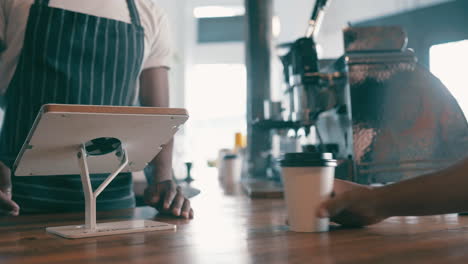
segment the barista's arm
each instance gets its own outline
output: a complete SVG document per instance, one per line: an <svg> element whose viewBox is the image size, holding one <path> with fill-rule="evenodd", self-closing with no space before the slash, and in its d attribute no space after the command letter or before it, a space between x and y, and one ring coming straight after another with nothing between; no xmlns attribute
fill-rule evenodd
<svg viewBox="0 0 468 264"><path fill-rule="evenodd" d="M157 67L144 70L141 75L140 80L140 95L139 95L141 106L156 107L169 107L169 97L168 68L164 67ZM172 179L172 162L173 140L164 146L160 153L156 156L152 162L155 166L155 182L158 182Z"/></svg>
<svg viewBox="0 0 468 264"><path fill-rule="evenodd" d="M7 19L7 14L11 12L12 6L12 1L10 0L3 0L5 1L0 1L0 57L2 53L6 48L6 40L7 24L8 26Z"/></svg>
<svg viewBox="0 0 468 264"><path fill-rule="evenodd" d="M6 48L5 39L5 23L3 13L2 6L0 6L0 58L3 52Z"/></svg>
<svg viewBox="0 0 468 264"><path fill-rule="evenodd" d="M335 221L342 224L355 226L359 226L372 224L391 216L416 216L441 214L463 212L468 212L468 158L465 159L453 166L438 172L429 174L415 178L382 187L374 188L369 188L344 182L339 182L338 186L345 186L349 189L345 191L335 189L336 196L329 200L323 203L317 214L322 217L330 216Z"/></svg>
<svg viewBox="0 0 468 264"><path fill-rule="evenodd" d="M11 215L15 216L19 215L20 207L12 199L11 170L2 162L0 160L0 215Z"/></svg>
<svg viewBox="0 0 468 264"><path fill-rule="evenodd" d="M180 216L186 218L192 218L194 214L188 199L184 197L180 189L172 179L172 165L173 139L169 143L164 146L162 150L151 162L154 166L154 185L148 187L145 191L145 201L150 205L165 213L170 213L176 216ZM140 80L140 92L139 96L142 106L161 107L169 107L169 101L168 67L156 67L144 70L141 75Z"/></svg>
<svg viewBox="0 0 468 264"><path fill-rule="evenodd" d="M4 44L4 42L0 37L0 56L1 56L3 52L6 48L6 44Z"/></svg>

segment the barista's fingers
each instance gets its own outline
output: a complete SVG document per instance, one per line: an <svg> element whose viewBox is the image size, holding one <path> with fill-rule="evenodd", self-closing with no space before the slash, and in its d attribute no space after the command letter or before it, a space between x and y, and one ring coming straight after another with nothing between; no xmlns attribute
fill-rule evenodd
<svg viewBox="0 0 468 264"><path fill-rule="evenodd" d="M179 189L181 188L177 186L177 188L175 187L175 183L171 182L167 184L169 184L168 189L166 189L166 191L164 201L164 208L165 210L169 210L173 201L177 194Z"/></svg>
<svg viewBox="0 0 468 264"><path fill-rule="evenodd" d="M171 210L173 215L178 216L182 215L181 214L181 209L184 204L184 202L185 198L180 191L178 191L177 194L174 199L172 203Z"/></svg>
<svg viewBox="0 0 468 264"><path fill-rule="evenodd" d="M0 211L5 212L8 214L15 216L19 215L20 206L11 200L11 194L10 196L0 191Z"/></svg>
<svg viewBox="0 0 468 264"><path fill-rule="evenodd" d="M190 209L189 216L190 219L193 219L194 217L194 213L193 209Z"/></svg>
<svg viewBox="0 0 468 264"><path fill-rule="evenodd" d="M190 214L192 209L191 208L190 201L188 199L184 199L184 201L181 212L181 216L187 219L190 218Z"/></svg>
<svg viewBox="0 0 468 264"><path fill-rule="evenodd" d="M9 199L12 199L12 190L11 185L7 185L9 184L1 186L0 187L0 193L4 193L2 194Z"/></svg>
<svg viewBox="0 0 468 264"><path fill-rule="evenodd" d="M317 216L321 218L331 218L339 214L348 206L349 202L349 198L346 192L343 194L335 197L325 201L320 205L317 211Z"/></svg>
<svg viewBox="0 0 468 264"><path fill-rule="evenodd" d="M12 197L11 172L11 170L2 162L0 160L0 192L4 192L2 193L7 196L10 201Z"/></svg>
<svg viewBox="0 0 468 264"><path fill-rule="evenodd" d="M161 195L161 191L159 187L158 189L157 186L151 186L147 188L146 188L144 192L144 199L147 204L151 206L156 206L157 204L160 200Z"/></svg>

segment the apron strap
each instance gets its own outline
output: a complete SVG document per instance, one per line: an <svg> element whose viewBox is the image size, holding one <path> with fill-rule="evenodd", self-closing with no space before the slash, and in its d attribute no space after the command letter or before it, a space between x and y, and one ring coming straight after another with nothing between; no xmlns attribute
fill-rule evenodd
<svg viewBox="0 0 468 264"><path fill-rule="evenodd" d="M132 24L139 26L141 26L141 24L139 14L136 7L134 0L127 0L127 4L129 9L130 16L132 21Z"/></svg>
<svg viewBox="0 0 468 264"><path fill-rule="evenodd" d="M49 5L49 0L35 0L35 4L41 4L47 6Z"/></svg>

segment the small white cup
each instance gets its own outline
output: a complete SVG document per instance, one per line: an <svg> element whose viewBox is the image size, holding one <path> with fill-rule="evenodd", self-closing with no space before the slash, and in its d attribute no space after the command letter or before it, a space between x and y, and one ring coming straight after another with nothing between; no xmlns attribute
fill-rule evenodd
<svg viewBox="0 0 468 264"><path fill-rule="evenodd" d="M241 176L242 162L241 158L237 155L232 154L230 155L225 155L222 160L219 169L219 176L220 180L227 184L234 184L240 181Z"/></svg>
<svg viewBox="0 0 468 264"><path fill-rule="evenodd" d="M329 230L329 219L316 217L317 210L320 203L329 197L332 192L333 188L334 173L337 162L331 153L288 153L281 162L285 196L288 215L288 220L291 231L300 232L325 232Z"/></svg>

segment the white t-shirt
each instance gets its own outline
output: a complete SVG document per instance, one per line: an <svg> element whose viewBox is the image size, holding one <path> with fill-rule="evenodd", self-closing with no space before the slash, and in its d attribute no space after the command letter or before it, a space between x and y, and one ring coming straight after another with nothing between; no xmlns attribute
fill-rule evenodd
<svg viewBox="0 0 468 264"><path fill-rule="evenodd" d="M27 21L29 14L29 10L34 0L0 0L0 94L5 93L16 69L23 44ZM154 67L169 67L171 58L171 46L169 32L168 20L162 9L155 4L153 0L134 0L139 14L141 23L145 30L144 47L145 45L143 64L142 70ZM131 20L128 7L126 0L50 0L49 6L86 14L122 21L131 24Z"/></svg>

